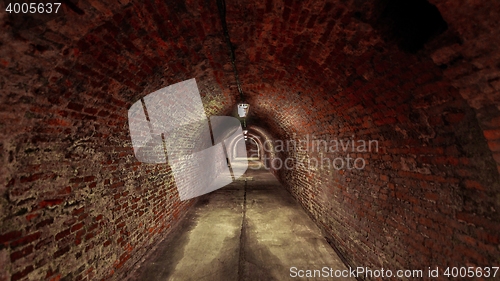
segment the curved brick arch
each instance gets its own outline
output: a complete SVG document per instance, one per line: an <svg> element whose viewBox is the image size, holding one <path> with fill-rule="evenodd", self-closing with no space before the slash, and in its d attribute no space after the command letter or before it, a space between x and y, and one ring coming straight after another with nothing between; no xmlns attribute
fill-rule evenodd
<svg viewBox="0 0 500 281"><path fill-rule="evenodd" d="M489 266L498 261L499 152L498 75L498 27L495 3L434 1L450 28L415 55L403 52L392 42L383 40L383 32L373 27L371 21L379 12L376 2L287 1L228 2L228 24L236 50L237 64L247 100L251 105L249 123L264 128L273 140L303 140L307 135L321 138L377 140L380 146L378 153L355 153L367 161L365 170L304 169L272 170L353 266L412 268L466 264ZM59 19L26 29L8 22L16 19L2 18L0 22L7 30L0 35L1 116L2 122L0 180L1 206L0 251L7 265L0 278L42 280L68 276L72 279L120 279L158 241L162 239L193 201L180 202L175 193L175 184L168 166L139 164L134 158L127 127L127 109L140 98L162 87L195 77L208 115L232 115L239 100L215 5L206 1L145 1L80 1L77 9L63 8L64 14ZM289 157L320 157L319 153L292 150L272 155L283 160ZM460 43L448 39L458 35Z"/></svg>

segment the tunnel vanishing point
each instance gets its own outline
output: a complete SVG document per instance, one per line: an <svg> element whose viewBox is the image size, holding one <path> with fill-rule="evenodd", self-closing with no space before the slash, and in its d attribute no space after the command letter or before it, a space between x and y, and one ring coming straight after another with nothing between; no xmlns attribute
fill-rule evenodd
<svg viewBox="0 0 500 281"><path fill-rule="evenodd" d="M243 92L241 96L216 0L63 0L57 13L39 13L7 12L7 7L15 1L0 2L0 252L0 280L121 280L173 231L201 197L181 201L170 163L142 163L135 156L129 128L128 111L133 104L161 88L195 78L206 116L237 116L237 105L243 100L250 105L243 129L247 131L246 149L272 173L315 223L346 265L354 267L418 269L455 267L480 268L500 266L500 2L473 0L372 0L287 0L227 1L225 19ZM198 176L191 169L180 170L187 178ZM469 280L499 280L475 275ZM442 276L436 280L453 279Z"/></svg>

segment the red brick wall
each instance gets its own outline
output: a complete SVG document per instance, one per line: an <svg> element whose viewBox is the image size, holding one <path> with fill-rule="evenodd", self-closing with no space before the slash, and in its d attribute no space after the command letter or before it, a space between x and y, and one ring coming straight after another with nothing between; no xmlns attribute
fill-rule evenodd
<svg viewBox="0 0 500 281"><path fill-rule="evenodd" d="M498 105L500 100L500 31L498 18L500 17L500 3L493 1L488 2L468 1L455 1L451 2L439 1L431 1L436 4L451 27L451 31L455 32L460 37L460 42L448 42L433 50L430 55L435 63L444 69L443 74L452 81L452 85L458 89L460 94L475 111L484 135L500 171L500 109Z"/></svg>
<svg viewBox="0 0 500 281"><path fill-rule="evenodd" d="M402 52L373 25L380 9L376 1L331 3L323 1L267 1L228 1L228 20L244 91L251 106L248 123L262 127L262 133L252 129L252 134L275 140L303 139L307 135L321 138L379 140L379 153L361 153L367 164L364 170L298 169L273 171L336 245L353 266L418 269L433 266L498 265L500 232L498 154L498 74L499 68L497 3L434 1L450 28L415 55ZM163 238L192 202L179 203L168 165L141 164L134 158L127 126L127 108L142 97L164 86L195 77L200 88L208 115L230 114L238 100L227 48L222 37L215 4L204 1L131 1L81 1L77 5L84 13L80 15L65 6L59 19L29 29L12 23L12 18L1 18L0 72L2 91L0 98L0 162L0 262L6 270L0 271L0 280L81 280L120 279L155 243ZM297 151L275 154L282 159L322 157L318 153Z"/></svg>
<svg viewBox="0 0 500 281"><path fill-rule="evenodd" d="M379 9L372 3L325 4L321 1L305 1L265 2L251 6L239 0L230 14L235 15L240 10L246 10L246 17L231 16L228 20L238 46L237 57L243 57L240 69L247 91L251 92L252 116L254 122L268 128L274 139L303 141L307 135L322 139L336 139L379 140L379 153L355 153L351 156L365 158L367 165L364 170L306 169L279 170L279 178L335 244L351 265L398 269L423 269L429 266L486 266L498 263L500 222L498 211L500 203L497 147L498 137L496 120L498 103L494 87L498 70L498 51L485 51L456 29L458 23L450 22L448 31L432 40L415 55L402 52L377 29L372 27ZM449 75L456 66L445 67L435 59L440 50L458 40L476 53L475 60L487 62L487 72L469 66L466 75L491 84L486 91L475 89L469 99L457 85L467 80L470 85L476 82ZM482 44L497 48L497 16L485 12L496 8L486 4L475 10L464 8L462 14L447 10L445 20L461 19L464 26L475 21L462 19L471 12L471 19L482 17ZM296 150L280 155L283 161L288 157L299 159L346 156L345 153L327 153L305 152ZM473 99L482 100L481 106L474 106ZM452 8L449 1L439 9Z"/></svg>
<svg viewBox="0 0 500 281"><path fill-rule="evenodd" d="M1 145L0 181L0 222L0 280L119 280L159 241L163 238L194 201L180 202L169 166L165 164L146 164L138 162L134 155L128 128L127 113L131 105L149 93L171 84L196 77L208 115L224 115L234 100L226 84L232 77L224 64L228 61L218 23L213 13L216 5L206 6L202 1L186 8L181 5L165 6L164 2L133 3L129 4L78 1L85 14L80 16L65 7L59 23L51 22L29 29L13 27L5 17L0 24L6 28L2 35L0 74L2 89L0 108ZM200 17L199 9L210 12Z"/></svg>

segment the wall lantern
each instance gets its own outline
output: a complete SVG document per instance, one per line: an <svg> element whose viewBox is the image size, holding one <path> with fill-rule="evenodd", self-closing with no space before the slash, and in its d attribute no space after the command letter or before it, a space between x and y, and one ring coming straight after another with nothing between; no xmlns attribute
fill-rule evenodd
<svg viewBox="0 0 500 281"><path fill-rule="evenodd" d="M241 103L243 104L238 104L238 113L239 117L244 118L247 116L249 109L249 104Z"/></svg>

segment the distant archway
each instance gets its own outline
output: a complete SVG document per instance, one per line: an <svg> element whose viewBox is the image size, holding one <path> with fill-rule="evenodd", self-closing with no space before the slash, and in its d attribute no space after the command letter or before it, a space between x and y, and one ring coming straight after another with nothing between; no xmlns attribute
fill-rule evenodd
<svg viewBox="0 0 500 281"><path fill-rule="evenodd" d="M246 159L255 161L259 161L261 158L261 152L260 147L258 143L253 137L249 136L247 141L245 141L243 137L237 139L232 147L234 157L236 160L245 158ZM245 143L246 151L237 150L238 145L236 144L242 141L246 142Z"/></svg>

